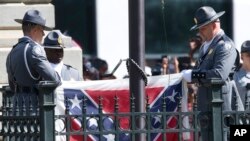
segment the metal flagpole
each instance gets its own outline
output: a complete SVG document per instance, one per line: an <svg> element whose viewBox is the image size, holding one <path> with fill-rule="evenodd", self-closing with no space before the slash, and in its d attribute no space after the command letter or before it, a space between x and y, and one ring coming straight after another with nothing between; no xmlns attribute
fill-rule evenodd
<svg viewBox="0 0 250 141"><path fill-rule="evenodd" d="M145 66L144 67L145 55L145 29L144 4L144 0L129 0L129 57L132 59L144 70ZM145 112L145 95L144 82L142 78L138 73L138 72L135 67L129 67L129 72L130 92L130 96L134 95L135 99L135 112ZM145 122L142 117L136 119L136 127L140 129L143 129L145 125ZM136 140L141 141L146 140L146 138L145 134L136 134Z"/></svg>

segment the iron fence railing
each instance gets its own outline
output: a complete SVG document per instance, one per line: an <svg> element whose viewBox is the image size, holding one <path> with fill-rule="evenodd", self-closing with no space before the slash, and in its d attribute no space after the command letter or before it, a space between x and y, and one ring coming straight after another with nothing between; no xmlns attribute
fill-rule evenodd
<svg viewBox="0 0 250 141"><path fill-rule="evenodd" d="M54 106L55 108L54 100L54 95L53 93L56 87L56 85L54 82L42 81L36 86L39 92L39 95L23 94L13 94L11 91L9 86L3 86L1 90L3 97L1 111L2 109L2 114L0 118L1 123L0 136L2 136L4 141L36 141L40 140L45 141L51 141L55 140L54 131Z"/></svg>
<svg viewBox="0 0 250 141"><path fill-rule="evenodd" d="M69 106L67 106L67 98L66 101L66 111L65 115L56 115L55 118L66 124L58 131L56 131L56 135L65 136L65 140L70 140L70 135L80 135L85 141L90 135L90 138L94 138L98 140L104 140L104 136L113 136L113 139L118 141L127 139L123 139L127 137L129 141L136 141L136 134L145 134L148 141L152 140L153 136L152 134L156 134L157 133L162 135L161 137L164 141L168 140L168 136L177 136L178 140L183 140L183 133L190 133L194 135L198 141L198 136L200 127L199 127L197 118L199 114L199 111L191 112L182 112L180 103L178 107L179 111L173 112L166 112L166 97L163 97L162 112L150 112L150 108L147 100L146 111L147 112L143 113L135 112L134 103L134 99L132 96L130 101L131 105L131 113L118 113L119 109L118 100L116 96L115 99L114 113L103 113L102 100L100 96L99 101L99 114L86 114L87 107L86 102L83 102L82 113L81 115L70 115L69 110ZM81 127L77 129L72 129L73 120L78 120ZM139 119L143 120L145 124L141 130L136 123ZM152 125L156 119L161 124L157 126ZM186 127L184 123L186 117L188 123L189 121L190 126ZM171 125L167 124L170 119L175 123ZM107 124L109 121L114 124L109 124L109 127ZM84 97L82 101L86 101L86 97ZM194 108L197 109L196 105Z"/></svg>
<svg viewBox="0 0 250 141"><path fill-rule="evenodd" d="M211 140L216 141L221 141L226 137L222 136L225 132L229 132L230 125L246 124L250 125L250 113L248 110L244 111L222 111L222 103L223 103L221 91L222 81L217 79L212 79L207 86L211 88L212 104L211 111L207 112L201 112L197 110L197 104L193 103L193 111L181 112L181 98L180 96L177 111L169 112L166 111L166 97L162 98L161 112L151 112L148 98L145 99L145 112L135 112L135 99L132 95L130 98L130 113L123 113L119 112L119 101L118 97L114 97L115 101L114 105L109 105L114 107L114 113L103 113L103 98L99 97L98 113L92 114L87 114L87 109L86 96L82 100L81 114L77 115L72 115L69 111L69 99L65 97L65 105L66 109L64 115L54 115L54 109L55 108L53 91L55 90L55 84L51 82L41 82L37 87L39 90L39 94L37 97L38 107L31 107L31 98L25 98L20 103L24 105L21 108L13 109L18 102L15 98L15 96L6 85L2 88L3 98L1 110L2 110L2 114L0 117L1 126L0 131L0 136L2 136L5 141L14 140L40 140L45 141L64 140L69 141L71 137L78 137L82 140L86 141L89 139L102 141L107 140L113 140L118 141L123 140L132 141L136 141L136 135L141 134L145 135L147 141L151 141L156 135L164 141L168 141L174 136L180 141L184 141L189 135L193 141L198 141L200 137L200 133L201 129L207 129L211 134ZM137 123L139 121L144 121L143 128L139 127ZM212 123L199 121L205 120L206 121L210 116ZM246 99L245 106L249 106L249 101ZM209 128L211 123L213 128ZM77 123L78 127L73 126ZM155 122L158 122L157 127ZM169 123L171 120L172 124Z"/></svg>

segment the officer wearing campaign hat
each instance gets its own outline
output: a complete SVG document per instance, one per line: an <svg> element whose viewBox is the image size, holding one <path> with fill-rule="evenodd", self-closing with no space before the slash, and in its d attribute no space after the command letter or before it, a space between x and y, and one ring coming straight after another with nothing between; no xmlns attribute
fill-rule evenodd
<svg viewBox="0 0 250 141"><path fill-rule="evenodd" d="M221 17L225 12L226 11L222 11L218 13L214 12L216 11L211 7L207 6L204 6L200 8L196 11L194 19L195 25L189 30L195 30L208 24L219 19L219 17Z"/></svg>
<svg viewBox="0 0 250 141"><path fill-rule="evenodd" d="M40 80L54 81L58 85L60 85L61 81L59 76L55 70L53 69L47 59L44 49L40 44L44 35L44 29L50 29L46 25L45 19L42 15L40 11L33 9L27 11L22 19L15 19L15 21L22 24L22 28L24 36L18 40L18 44L14 45L12 49L8 55L6 62L6 66L8 75L8 79L11 89L15 94L15 99L14 103L14 107L18 108L22 108L21 110L19 109L20 112L24 108L21 106L23 103L28 105L24 106L34 108L29 113L34 114L32 113L37 113L37 91L34 85L38 84ZM15 113L15 110L12 111Z"/></svg>
<svg viewBox="0 0 250 141"><path fill-rule="evenodd" d="M198 87L197 96L197 106L198 110L202 112L206 112L210 111L211 107L211 101L212 99L209 88L199 84L205 84L211 78L218 78L223 80L226 84L222 87L223 97L223 110L231 110L231 93L229 87L230 73L234 73L235 69L239 62L237 49L234 46L233 42L224 32L221 28L219 18L226 12L222 11L217 13L212 7L207 6L203 6L199 8L195 11L194 21L195 25L191 27L190 31L198 30L199 34L202 38L204 42L200 49L199 53L198 60L194 69L186 70L182 70L183 77L185 81L196 83ZM212 141L211 131L207 130L208 129L201 128L201 135L203 141ZM200 120L201 124L211 123L211 117L206 120ZM226 141L226 133L224 138Z"/></svg>
<svg viewBox="0 0 250 141"><path fill-rule="evenodd" d="M238 92L239 93L243 104L245 104L245 100L247 95L247 91L246 87L247 83L250 83L250 51L250 40L246 40L248 41L243 42L241 46L241 56L242 64L239 70L234 74L233 78L236 84ZM250 109L244 109L246 110L250 110Z"/></svg>
<svg viewBox="0 0 250 141"><path fill-rule="evenodd" d="M17 22L21 24L30 23L39 25L43 27L44 27L45 30L52 30L52 28L46 26L46 24L45 26L46 22L45 18L42 15L40 11L33 9L32 10L28 10L25 14L23 18L24 19L13 19Z"/></svg>
<svg viewBox="0 0 250 141"><path fill-rule="evenodd" d="M49 32L47 36L45 37L43 45L44 45L45 51L48 59L51 65L54 69L56 71L57 71L63 81L81 81L82 79L79 72L74 68L69 65L64 64L63 62L64 50L63 51L64 46L62 43L62 34L59 30L56 30Z"/></svg>

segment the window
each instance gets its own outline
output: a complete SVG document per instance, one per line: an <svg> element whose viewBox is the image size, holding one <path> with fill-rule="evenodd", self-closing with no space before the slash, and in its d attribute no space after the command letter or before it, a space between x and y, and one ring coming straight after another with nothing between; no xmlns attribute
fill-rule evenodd
<svg viewBox="0 0 250 141"><path fill-rule="evenodd" d="M52 3L55 7L55 15L56 29L60 29L63 33L68 35L72 37L83 49L84 54L96 55L96 27L95 22L96 24L95 17L95 0L53 0Z"/></svg>
<svg viewBox="0 0 250 141"><path fill-rule="evenodd" d="M217 0L211 0L207 1L201 0L145 0L145 30L146 50L145 48L147 54L183 54L188 52L188 39L197 33L194 31L189 31L194 24L193 18L196 10L200 7L205 5L210 6L214 8L216 12L226 11L226 14L220 18L221 22L221 25L225 32L228 36L232 37L232 2L225 0L215 1ZM163 5L162 1L164 1L165 4Z"/></svg>
<svg viewBox="0 0 250 141"><path fill-rule="evenodd" d="M216 12L226 11L226 14L220 18L222 26L225 32L228 36L232 37L232 19L233 21L232 12L232 0L145 0L145 36L146 46L145 50L147 55L158 54L158 55L167 54L186 54L188 51L187 45L188 43L188 39L196 34L194 31L190 32L189 30L194 24L193 18L196 10L200 7L204 5L212 6ZM96 35L99 33L96 33L96 18L95 14L96 8L95 6L96 0L53 0L51 3L55 5L56 24L56 28L64 32L73 37L73 39L83 47L84 54L95 55L97 54Z"/></svg>

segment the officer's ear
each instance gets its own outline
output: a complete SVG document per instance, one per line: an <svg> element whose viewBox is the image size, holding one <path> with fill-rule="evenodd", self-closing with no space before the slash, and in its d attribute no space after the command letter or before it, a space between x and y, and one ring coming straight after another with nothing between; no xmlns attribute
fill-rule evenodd
<svg viewBox="0 0 250 141"><path fill-rule="evenodd" d="M214 29L218 27L220 27L220 22L221 21L217 20L213 22L213 27Z"/></svg>

